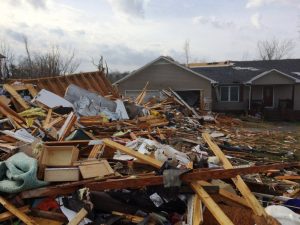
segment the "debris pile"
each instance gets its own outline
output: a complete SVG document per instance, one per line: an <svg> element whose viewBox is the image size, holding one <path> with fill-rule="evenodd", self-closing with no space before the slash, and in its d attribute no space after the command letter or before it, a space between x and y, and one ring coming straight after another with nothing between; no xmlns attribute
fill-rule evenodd
<svg viewBox="0 0 300 225"><path fill-rule="evenodd" d="M0 221L4 224L10 224L17 220L27 224L173 224L210 224L241 224L245 225L286 224L299 224L299 165L291 148L282 152L277 149L258 149L248 140L258 141L250 132L233 132L232 127L242 122L229 117L198 111L190 106L173 90L164 90L165 99L152 99L145 101L146 87L135 100L121 98L114 88L105 81L105 89L97 91L70 83L63 92L61 88L55 90L53 82L51 90L40 88L36 82L28 83L16 82L9 84L4 84L0 101L0 161L0 202L1 206ZM86 86L92 86L86 80L82 79ZM293 141L292 135L287 141Z"/></svg>

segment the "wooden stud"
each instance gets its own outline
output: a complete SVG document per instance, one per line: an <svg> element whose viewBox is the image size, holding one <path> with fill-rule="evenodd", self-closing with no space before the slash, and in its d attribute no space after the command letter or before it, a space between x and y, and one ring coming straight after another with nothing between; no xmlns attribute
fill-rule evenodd
<svg viewBox="0 0 300 225"><path fill-rule="evenodd" d="M13 98L25 109L29 109L30 107L26 102L17 92L12 86L8 84L4 84L3 87L6 91L10 93Z"/></svg>
<svg viewBox="0 0 300 225"><path fill-rule="evenodd" d="M5 212L0 214L0 222L1 222L11 219L15 217L15 215L9 211ZM24 213L26 213L30 211L30 209L28 205L26 206L24 206L20 208L18 208L18 210Z"/></svg>
<svg viewBox="0 0 300 225"><path fill-rule="evenodd" d="M103 142L105 145L117 150L118 150L126 154L134 157L142 161L147 163L147 164L151 165L156 168L162 168L160 167L164 164L162 162L151 157L146 155L144 155L134 150L120 144L108 139L104 139Z"/></svg>
<svg viewBox="0 0 300 225"><path fill-rule="evenodd" d="M194 195L193 198L193 207L192 222L193 224L191 225L199 225L203 223L203 218L202 203L200 198L199 195Z"/></svg>
<svg viewBox="0 0 300 225"><path fill-rule="evenodd" d="M233 223L222 210L211 197L204 189L200 184L196 182L192 182L191 185L191 186L196 193L204 204L205 204L208 209L218 222L222 225L234 225Z"/></svg>
<svg viewBox="0 0 300 225"><path fill-rule="evenodd" d="M0 202L3 206L5 208L9 211L14 215L17 217L26 224L29 225L36 225L38 224L34 221L28 216L23 212L18 209L4 198L1 195L0 198Z"/></svg>
<svg viewBox="0 0 300 225"><path fill-rule="evenodd" d="M232 180L237 188L245 199L253 211L255 215L259 216L259 217L263 216L267 224L278 224L278 222L273 218L267 215L267 214L262 206L250 190L240 175L238 175L234 178L232 178ZM209 134L207 133L203 133L202 136L210 148L223 164L224 169L233 169L232 165L225 155L221 150L218 145L214 143L211 139Z"/></svg>
<svg viewBox="0 0 300 225"><path fill-rule="evenodd" d="M76 215L68 224L69 225L78 225L85 217L88 213L83 207Z"/></svg>

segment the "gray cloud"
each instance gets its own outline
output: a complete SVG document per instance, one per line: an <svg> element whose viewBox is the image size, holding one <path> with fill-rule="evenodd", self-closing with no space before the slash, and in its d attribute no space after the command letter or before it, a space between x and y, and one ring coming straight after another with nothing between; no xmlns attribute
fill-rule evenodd
<svg viewBox="0 0 300 225"><path fill-rule="evenodd" d="M150 0L108 0L108 1L112 7L115 13L118 14L134 17L140 18L144 18L146 6L149 1Z"/></svg>
<svg viewBox="0 0 300 225"><path fill-rule="evenodd" d="M10 4L15 7L20 6L24 3L26 3L32 6L33 8L38 9L46 9L47 7L47 0L9 0Z"/></svg>
<svg viewBox="0 0 300 225"><path fill-rule="evenodd" d="M20 32L15 31L9 28L7 28L6 27L5 32L8 36L10 38L18 42L23 42L24 38L24 34Z"/></svg>
<svg viewBox="0 0 300 225"><path fill-rule="evenodd" d="M235 27L235 23L231 21L224 21L219 19L214 16L206 17L202 16L198 16L193 18L193 23L196 24L207 24L219 29L223 29L233 27Z"/></svg>
<svg viewBox="0 0 300 225"><path fill-rule="evenodd" d="M64 36L65 35L65 31L60 28L53 28L55 29L50 29L49 32L54 34L58 36Z"/></svg>

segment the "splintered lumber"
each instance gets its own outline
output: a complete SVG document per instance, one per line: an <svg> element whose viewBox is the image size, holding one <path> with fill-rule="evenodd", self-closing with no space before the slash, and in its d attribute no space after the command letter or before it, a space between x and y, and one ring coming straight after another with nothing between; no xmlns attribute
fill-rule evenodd
<svg viewBox="0 0 300 225"><path fill-rule="evenodd" d="M96 158L99 152L102 150L103 146L104 145L98 144L100 145L94 145L88 157L89 159L92 158Z"/></svg>
<svg viewBox="0 0 300 225"><path fill-rule="evenodd" d="M139 105L143 102L144 98L146 95L146 91L149 84L149 81L147 81L147 82L141 93L137 96L134 102Z"/></svg>
<svg viewBox="0 0 300 225"><path fill-rule="evenodd" d="M34 88L33 84L25 84L25 86L33 98L34 97L38 94L38 93L36 89Z"/></svg>
<svg viewBox="0 0 300 225"><path fill-rule="evenodd" d="M36 225L38 224L34 221L28 216L6 200L6 199L1 196L0 197L0 202L3 206L5 208L18 218L26 224L31 225Z"/></svg>
<svg viewBox="0 0 300 225"><path fill-rule="evenodd" d="M68 115L68 117L65 122L60 131L59 132L59 139L57 140L61 141L65 139L65 137L71 133L71 130L77 119L76 115L72 112Z"/></svg>
<svg viewBox="0 0 300 225"><path fill-rule="evenodd" d="M234 225L233 223L222 210L211 197L205 190L198 182L192 182L191 185L192 189L194 190L201 200L205 205L218 222L222 225Z"/></svg>
<svg viewBox="0 0 300 225"><path fill-rule="evenodd" d="M25 122L25 119L18 114L6 105L1 100L0 103L0 113L7 117L10 117L18 123L20 124Z"/></svg>
<svg viewBox="0 0 300 225"><path fill-rule="evenodd" d="M3 87L6 91L10 93L13 98L25 109L29 109L30 108L28 104L25 101L17 92L12 86L8 84L4 84Z"/></svg>
<svg viewBox="0 0 300 225"><path fill-rule="evenodd" d="M253 211L255 215L260 217L264 217L265 220L267 224L279 224L275 219L267 215L267 213L246 184L240 175L235 176L237 177L232 178L232 180L237 188L245 199ZM202 136L210 148L214 153L220 160L222 163L224 168L227 169L232 169L233 167L229 160L227 159L225 155L221 150L218 145L214 143L211 139L209 134L207 133L203 133Z"/></svg>
<svg viewBox="0 0 300 225"><path fill-rule="evenodd" d="M42 197L60 195L73 193L78 187L85 186L89 188L94 191L102 191L108 189L117 189L136 188L140 187L162 185L163 183L163 176L150 176L148 177L134 177L119 179L110 180L108 179L97 182L93 179L89 180L85 180L53 186L38 188L33 190L29 190L21 192L20 196L22 199ZM225 179L228 179L236 176L239 174L247 174L263 172L267 171L271 168L286 168L290 167L299 166L299 163L287 163L285 164L275 164L263 166L248 167L244 168L224 169L220 169L198 170L194 170L197 172L188 173L181 176L181 180L188 183L197 180Z"/></svg>
<svg viewBox="0 0 300 225"><path fill-rule="evenodd" d="M285 175L283 176L276 176L275 178L279 180L300 180L300 176L298 175Z"/></svg>
<svg viewBox="0 0 300 225"><path fill-rule="evenodd" d="M203 218L202 203L200 198L199 195L194 195L192 200L193 204L192 222L192 225L199 225L203 223Z"/></svg>
<svg viewBox="0 0 300 225"><path fill-rule="evenodd" d="M103 142L105 145L112 148L120 151L126 154L134 157L154 167L160 169L163 164L162 162L155 159L149 156L144 155L132 149L120 144L113 141L109 139L104 139Z"/></svg>
<svg viewBox="0 0 300 225"><path fill-rule="evenodd" d="M83 207L76 215L68 224L69 225L78 225L84 218L88 213Z"/></svg>
<svg viewBox="0 0 300 225"><path fill-rule="evenodd" d="M215 169L203 170L199 169L189 173L184 174L180 177L183 182L189 183L198 180L223 179L227 179L232 178L240 174L246 174L257 173L266 171L270 168L273 168L279 166L285 166L286 167L293 166L287 163L285 164L277 164L261 166L249 167L242 168L224 169ZM120 179L112 180L108 180L101 182L89 183L85 185L91 190L98 191L102 191L108 189L121 189L142 187L159 185L163 184L163 176L150 176L148 177L141 177ZM299 165L299 163L295 163L294 165Z"/></svg>
<svg viewBox="0 0 300 225"><path fill-rule="evenodd" d="M9 211L5 212L0 214L0 222L1 222L11 219L15 217L15 215ZM26 206L24 206L20 208L18 208L18 210L24 213L30 212L30 209L28 205Z"/></svg>
<svg viewBox="0 0 300 225"><path fill-rule="evenodd" d="M46 129L50 121L52 112L52 109L49 109L45 120L44 119L43 128Z"/></svg>
<svg viewBox="0 0 300 225"><path fill-rule="evenodd" d="M224 189L220 188L219 190L219 194L224 197L234 202L249 208L249 206L245 199L239 196ZM214 185L210 183L202 180L203 181L199 181L198 183L203 186L209 186L209 185L213 186Z"/></svg>
<svg viewBox="0 0 300 225"><path fill-rule="evenodd" d="M127 220L132 221L130 222L135 223L137 224L143 221L144 219L145 218L133 215L123 213L114 211L112 211L112 214L115 215L120 216Z"/></svg>

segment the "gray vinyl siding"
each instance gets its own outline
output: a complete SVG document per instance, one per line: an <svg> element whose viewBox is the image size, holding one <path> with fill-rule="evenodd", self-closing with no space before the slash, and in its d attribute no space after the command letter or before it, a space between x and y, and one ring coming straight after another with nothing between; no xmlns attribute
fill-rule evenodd
<svg viewBox="0 0 300 225"><path fill-rule="evenodd" d="M119 91L125 96L125 91L136 90L142 90L147 82L149 80L149 85L147 89L152 90L160 90L169 88L169 87L176 91L189 90L203 90L204 97L211 98L211 83L210 81L195 74L168 62L164 59L160 59L160 60L141 71L120 82L118 85Z"/></svg>
<svg viewBox="0 0 300 225"><path fill-rule="evenodd" d="M252 82L253 85L268 85L285 84L293 84L296 82L293 79L283 75L275 71L272 71L272 72L257 79Z"/></svg>

